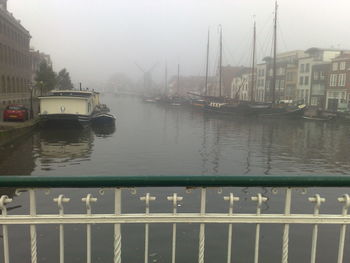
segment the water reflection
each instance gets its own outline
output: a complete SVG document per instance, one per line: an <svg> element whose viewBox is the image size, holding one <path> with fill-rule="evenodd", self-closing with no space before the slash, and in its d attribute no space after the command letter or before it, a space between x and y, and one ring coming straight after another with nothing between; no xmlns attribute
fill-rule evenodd
<svg viewBox="0 0 350 263"><path fill-rule="evenodd" d="M38 142L36 152L41 158L41 162L50 162L50 159L54 158L58 159L62 159L63 162L68 161L79 158L86 159L91 155L94 138L91 127L89 127L82 129L77 129L73 128L69 129L66 128L62 129L57 128L53 129L43 129L39 131L36 135L38 138Z"/></svg>
<svg viewBox="0 0 350 263"><path fill-rule="evenodd" d="M110 123L112 124L100 125L92 125L92 129L95 134L97 137L101 137L106 138L104 137L109 137L114 134L116 130L116 126L115 123Z"/></svg>
<svg viewBox="0 0 350 263"><path fill-rule="evenodd" d="M33 146L36 142L36 137L29 135L21 138L14 142L1 147L0 148L0 175L30 175L34 170L36 166L35 163L35 158L33 155Z"/></svg>
<svg viewBox="0 0 350 263"><path fill-rule="evenodd" d="M206 114L201 111L178 107L165 107L152 104L144 104L133 98L114 98L107 105L115 105L111 112L118 116L118 133L115 126L91 127L80 129L57 128L53 129L40 129L10 145L2 148L0 152L0 174L5 175L24 174L22 175L38 174L42 171L55 171L59 174L68 174L73 171L72 164L76 166L85 174L126 174L233 174L237 175L290 174L347 174L350 167L350 124L322 123L298 120L246 119ZM77 167L73 172L80 173Z"/></svg>
<svg viewBox="0 0 350 263"><path fill-rule="evenodd" d="M235 166L231 171L238 171L238 174L251 174L312 173L336 173L347 174L349 169L350 143L348 139L350 134L350 126L345 123L325 123L309 122L302 120L236 119L214 115L209 115L211 125L207 126L203 120L203 127L201 147L202 167L208 165L208 156L202 153L204 149L209 148L212 156L211 169L214 173L230 173L228 166L227 159L230 159ZM206 133L211 134L212 144L207 139ZM222 168L219 167L219 163L224 163Z"/></svg>

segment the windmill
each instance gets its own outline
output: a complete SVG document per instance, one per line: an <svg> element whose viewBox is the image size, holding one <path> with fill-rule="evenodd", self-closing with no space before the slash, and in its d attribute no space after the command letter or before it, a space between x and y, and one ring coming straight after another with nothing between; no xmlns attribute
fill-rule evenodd
<svg viewBox="0 0 350 263"><path fill-rule="evenodd" d="M154 63L155 64L146 71L147 70L145 70L135 62L135 64L139 70L143 73L143 85L144 91L149 91L153 89L154 83L152 79L152 72L156 67L158 64L158 62Z"/></svg>

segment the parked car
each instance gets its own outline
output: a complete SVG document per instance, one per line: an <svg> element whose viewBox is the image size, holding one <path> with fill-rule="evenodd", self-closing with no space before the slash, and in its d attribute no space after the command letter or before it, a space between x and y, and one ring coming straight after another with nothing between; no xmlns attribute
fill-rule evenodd
<svg viewBox="0 0 350 263"><path fill-rule="evenodd" d="M20 104L11 104L6 107L3 113L3 120L6 121L14 120L23 121L28 120L28 116L29 116L27 108Z"/></svg>

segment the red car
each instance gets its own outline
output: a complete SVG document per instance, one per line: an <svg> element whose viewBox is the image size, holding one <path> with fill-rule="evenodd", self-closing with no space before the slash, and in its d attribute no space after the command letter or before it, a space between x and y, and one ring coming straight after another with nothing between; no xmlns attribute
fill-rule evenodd
<svg viewBox="0 0 350 263"><path fill-rule="evenodd" d="M23 105L19 104L11 104L13 105L8 105L5 109L3 113L3 119L4 121L17 120L23 121L28 120L28 110Z"/></svg>

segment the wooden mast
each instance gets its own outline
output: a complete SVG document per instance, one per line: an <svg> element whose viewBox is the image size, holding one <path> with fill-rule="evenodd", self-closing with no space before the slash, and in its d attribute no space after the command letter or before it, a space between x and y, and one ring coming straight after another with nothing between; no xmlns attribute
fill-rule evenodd
<svg viewBox="0 0 350 263"><path fill-rule="evenodd" d="M165 96L168 96L168 84L167 69L167 62L165 62L165 84L164 82L165 86Z"/></svg>
<svg viewBox="0 0 350 263"><path fill-rule="evenodd" d="M206 69L205 84L205 96L208 96L208 69L209 65L208 67L209 61L209 43L210 33L208 28L208 34L207 47L206 62Z"/></svg>
<svg viewBox="0 0 350 263"><path fill-rule="evenodd" d="M177 94L179 97L180 93L179 95L180 87L180 64L178 64L178 70L177 74L178 72L177 77Z"/></svg>
<svg viewBox="0 0 350 263"><path fill-rule="evenodd" d="M273 72L272 89L272 104L275 104L275 97L276 79L276 59L277 41L277 7L278 9L277 0L275 3L275 8L274 25L274 47L273 64Z"/></svg>
<svg viewBox="0 0 350 263"><path fill-rule="evenodd" d="M222 27L223 26L219 25L220 31L220 48L219 65L219 97L223 96L222 95Z"/></svg>
<svg viewBox="0 0 350 263"><path fill-rule="evenodd" d="M251 81L251 102L255 101L254 100L254 95L255 77L255 61L256 43L256 22L254 21L253 38L253 51L252 64Z"/></svg>

